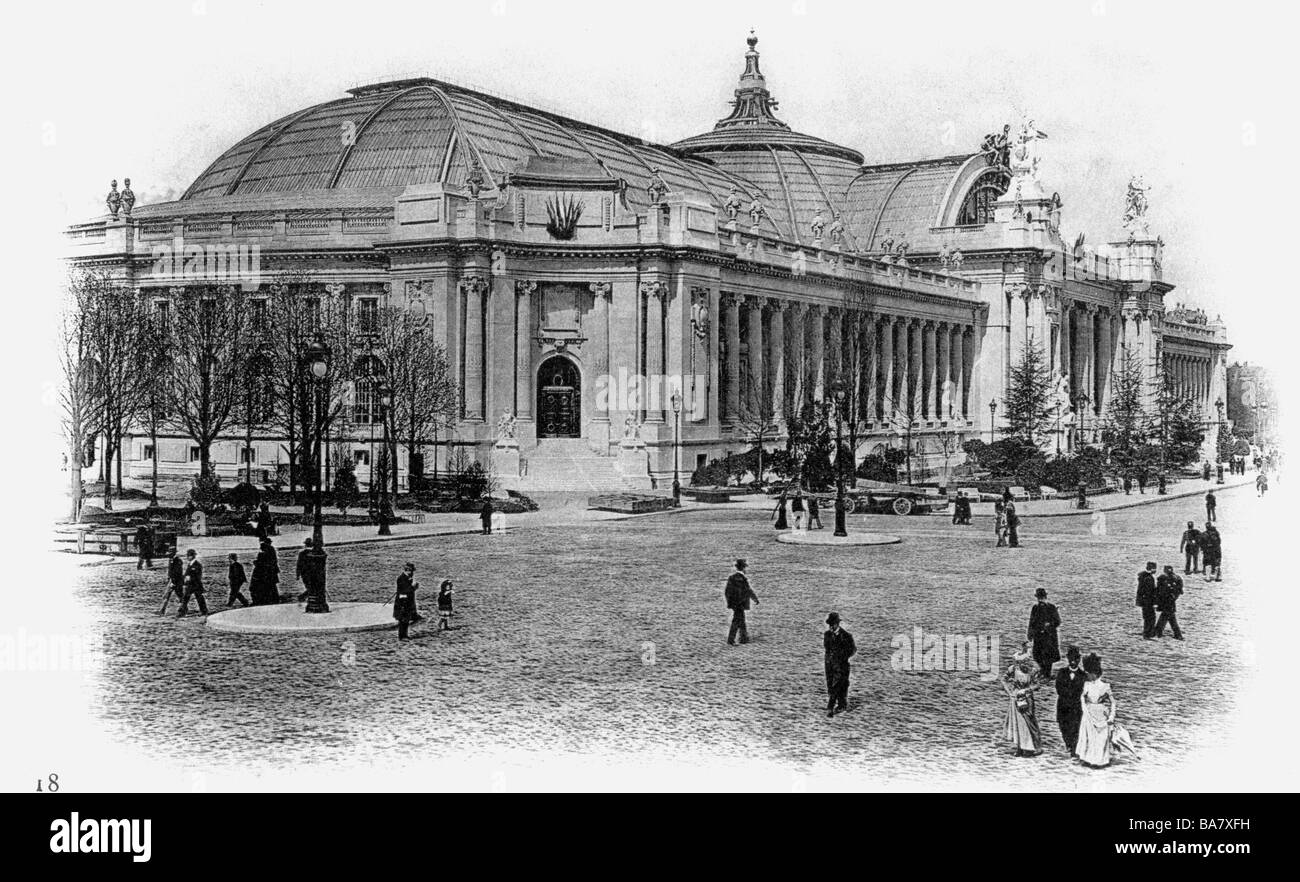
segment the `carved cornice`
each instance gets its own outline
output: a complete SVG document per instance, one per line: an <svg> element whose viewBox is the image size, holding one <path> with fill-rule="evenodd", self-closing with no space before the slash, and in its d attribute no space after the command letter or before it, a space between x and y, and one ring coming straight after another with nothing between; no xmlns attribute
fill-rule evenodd
<svg viewBox="0 0 1300 882"><path fill-rule="evenodd" d="M458 282L460 290L466 293L481 294L487 290L488 286L486 280L480 276L474 275L463 278Z"/></svg>
<svg viewBox="0 0 1300 882"><path fill-rule="evenodd" d="M640 293L643 297L650 298L654 298L662 300L667 299L668 293L668 285L661 281L644 281L640 283Z"/></svg>
<svg viewBox="0 0 1300 882"><path fill-rule="evenodd" d="M530 296L537 290L538 282L531 280L519 280L515 282L515 291L516 297L521 298Z"/></svg>

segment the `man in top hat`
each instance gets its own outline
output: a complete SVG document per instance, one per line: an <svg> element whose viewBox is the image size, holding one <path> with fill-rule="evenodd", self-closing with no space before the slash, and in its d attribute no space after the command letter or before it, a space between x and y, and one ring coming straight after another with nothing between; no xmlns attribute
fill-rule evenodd
<svg viewBox="0 0 1300 882"><path fill-rule="evenodd" d="M1033 655L1040 668L1040 672L1045 679L1051 679L1053 664L1060 659L1059 645L1057 635L1061 622L1057 608L1046 600L1048 591L1040 587L1035 592L1036 602L1031 611L1027 634L1027 639L1033 643Z"/></svg>
<svg viewBox="0 0 1300 882"><path fill-rule="evenodd" d="M735 570L728 578L724 592L728 609L732 610L732 619L727 641L728 645L734 645L738 633L740 644L749 643L745 613L750 607L751 600L756 605L759 601L751 587L746 575L747 564L745 559L736 559Z"/></svg>
<svg viewBox="0 0 1300 882"><path fill-rule="evenodd" d="M1157 563L1148 561L1144 570L1138 574L1135 604L1142 610L1143 628L1143 638L1148 639L1153 639L1155 635L1156 614L1155 610L1156 598L1156 579Z"/></svg>
<svg viewBox="0 0 1300 882"><path fill-rule="evenodd" d="M184 575L184 593L178 617L185 617L188 613L189 602L191 597L196 599L199 610L202 615L208 615L208 610L205 599L205 589L203 581L203 569L201 561L197 557L195 549L189 548L186 553L187 562Z"/></svg>
<svg viewBox="0 0 1300 882"><path fill-rule="evenodd" d="M1171 629L1174 639L1179 640L1184 639L1176 617L1177 607L1177 599L1183 592L1184 584L1182 579L1175 573L1172 565L1166 565L1163 572L1156 581L1156 605L1160 613L1153 632L1155 637L1161 638L1167 623Z"/></svg>
<svg viewBox="0 0 1300 882"><path fill-rule="evenodd" d="M856 653L856 646L852 635L841 627L841 616L836 612L830 612L826 620L828 628L824 635L825 667L828 695L827 715L832 718L837 712L846 710L850 673L850 658Z"/></svg>
<svg viewBox="0 0 1300 882"><path fill-rule="evenodd" d="M1088 675L1080 668L1081 654L1078 646L1070 645L1067 649L1067 667L1057 674L1055 684L1058 697L1056 708L1056 716L1063 740L1070 754L1074 754L1078 740L1082 714L1081 694Z"/></svg>

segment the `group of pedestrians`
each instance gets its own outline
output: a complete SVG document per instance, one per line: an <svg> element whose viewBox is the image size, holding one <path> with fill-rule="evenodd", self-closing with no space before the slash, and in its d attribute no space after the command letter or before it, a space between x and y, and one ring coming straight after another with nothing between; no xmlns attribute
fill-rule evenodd
<svg viewBox="0 0 1300 882"><path fill-rule="evenodd" d="M793 496L789 494L788 489L780 492L773 512L774 526L777 530L790 529L790 521L787 515L787 505L794 522L793 528L798 531L806 531L812 529L824 529L820 517L820 505L817 496L810 494L805 497L801 487L796 487Z"/></svg>
<svg viewBox="0 0 1300 882"><path fill-rule="evenodd" d="M1068 753L1090 767L1103 767L1109 764L1112 753L1117 747L1136 753L1136 748L1126 730L1116 723L1116 703L1110 685L1102 679L1103 670L1100 657L1094 652L1084 656L1076 645L1067 647L1065 667L1057 670L1056 665L1060 660L1058 632L1062 624L1058 608L1048 601L1046 589L1038 588L1035 593L1035 603L1030 612L1027 639L1004 673L1002 683L1009 702L1002 735L1014 745L1017 757L1037 756L1042 753L1042 733L1038 723L1035 690L1046 682L1054 681L1057 696L1056 716L1063 743Z"/></svg>
<svg viewBox="0 0 1300 882"><path fill-rule="evenodd" d="M970 525L972 515L971 502L970 497L960 491L953 501L953 507L952 524L957 525Z"/></svg>
<svg viewBox="0 0 1300 882"><path fill-rule="evenodd" d="M1008 487L1004 492L1002 498L994 503L994 521L996 541L996 547L1007 547L1016 548L1020 547L1019 529L1020 525L1020 520L1013 496Z"/></svg>
<svg viewBox="0 0 1300 882"><path fill-rule="evenodd" d="M402 573L397 577L396 590L393 599L393 618L398 622L398 640L410 640L409 630L411 625L424 619L419 609L416 594L420 586L414 578L416 568L414 563L409 562L404 565ZM437 631L451 630L450 620L453 610L453 599L454 587L452 579L444 579L441 584L436 600L438 615Z"/></svg>
<svg viewBox="0 0 1300 882"><path fill-rule="evenodd" d="M1222 581L1221 571L1222 555L1222 537L1215 523L1216 506L1212 492L1206 497L1207 518L1203 529L1197 529L1194 522L1189 520L1181 536L1179 550L1184 558L1184 575L1203 574L1206 581Z"/></svg>
<svg viewBox="0 0 1300 882"><path fill-rule="evenodd" d="M227 592L226 609L238 604L242 607L276 604L281 602L278 585L280 578L278 554L267 530L259 540L259 550L253 562L251 578L236 552L228 553L226 570ZM159 615L165 615L173 597L181 602L178 617L188 616L190 600L194 600L200 614L208 615L203 564L195 549L189 548L182 557L176 545L166 549L168 556L167 583ZM147 559L142 555L141 566Z"/></svg>

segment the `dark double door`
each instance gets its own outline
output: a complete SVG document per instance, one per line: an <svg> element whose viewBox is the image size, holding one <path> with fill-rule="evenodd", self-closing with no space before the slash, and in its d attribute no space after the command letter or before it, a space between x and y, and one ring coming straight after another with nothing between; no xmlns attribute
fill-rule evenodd
<svg viewBox="0 0 1300 882"><path fill-rule="evenodd" d="M576 438L581 436L581 398L580 375L576 365L564 357L552 357L542 364L538 374L538 438Z"/></svg>

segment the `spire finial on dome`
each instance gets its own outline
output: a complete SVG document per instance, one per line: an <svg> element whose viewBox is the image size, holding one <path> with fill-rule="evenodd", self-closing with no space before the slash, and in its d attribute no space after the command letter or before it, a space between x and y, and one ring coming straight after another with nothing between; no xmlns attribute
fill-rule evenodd
<svg viewBox="0 0 1300 882"><path fill-rule="evenodd" d="M752 51L758 42L758 38L756 37L754 28L751 28L746 42Z"/></svg>
<svg viewBox="0 0 1300 882"><path fill-rule="evenodd" d="M779 105L767 90L765 79L759 67L759 54L756 48L758 39L752 27L747 38L748 49L745 54L745 68L738 80L732 112L726 119L720 120L715 128L723 128L738 125L774 126L787 129L786 124L776 119L773 112Z"/></svg>

